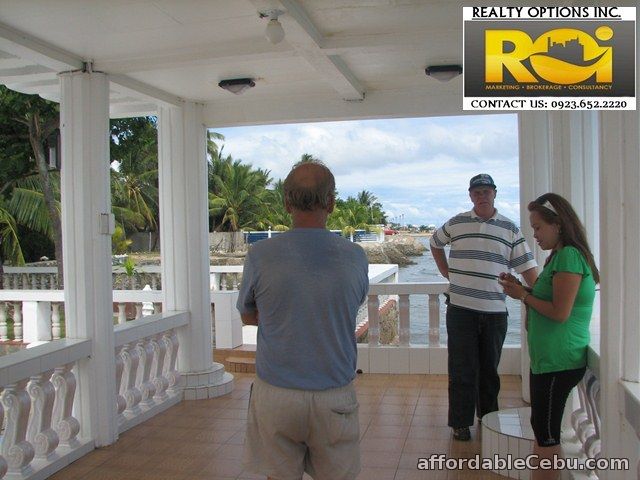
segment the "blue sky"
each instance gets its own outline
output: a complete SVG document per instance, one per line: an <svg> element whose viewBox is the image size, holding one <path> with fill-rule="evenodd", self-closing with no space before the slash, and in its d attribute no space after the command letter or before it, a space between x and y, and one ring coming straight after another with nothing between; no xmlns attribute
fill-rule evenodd
<svg viewBox="0 0 640 480"><path fill-rule="evenodd" d="M293 164L306 152L322 160L335 174L338 193L343 199L364 189L376 195L390 218L403 216L403 222L416 225L441 224L456 213L469 210L471 206L467 191L469 178L478 173L490 173L498 186L496 206L500 212L519 223L519 195L517 117L510 115L465 116L410 119L378 120L224 128L214 130L225 135L224 152L255 166L268 169L274 179L285 177Z"/></svg>

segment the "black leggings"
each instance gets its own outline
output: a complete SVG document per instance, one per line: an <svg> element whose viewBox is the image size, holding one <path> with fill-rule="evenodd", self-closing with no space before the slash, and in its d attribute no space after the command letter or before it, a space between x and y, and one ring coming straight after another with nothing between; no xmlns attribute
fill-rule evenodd
<svg viewBox="0 0 640 480"><path fill-rule="evenodd" d="M581 381L587 368L583 367L578 369L561 371L539 374L530 373L531 419L531 423L538 445L544 447L560 445L561 424L565 406L569 393Z"/></svg>

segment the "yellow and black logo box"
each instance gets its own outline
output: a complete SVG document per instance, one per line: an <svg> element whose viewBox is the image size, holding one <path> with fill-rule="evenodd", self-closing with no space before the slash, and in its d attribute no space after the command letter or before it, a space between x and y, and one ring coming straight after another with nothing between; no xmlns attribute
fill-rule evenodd
<svg viewBox="0 0 640 480"><path fill-rule="evenodd" d="M464 97L635 97L635 8L609 7L464 7Z"/></svg>

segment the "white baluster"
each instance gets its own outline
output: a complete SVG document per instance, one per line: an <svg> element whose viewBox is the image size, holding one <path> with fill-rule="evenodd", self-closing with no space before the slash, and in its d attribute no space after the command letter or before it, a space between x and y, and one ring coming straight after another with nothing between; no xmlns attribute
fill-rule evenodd
<svg viewBox="0 0 640 480"><path fill-rule="evenodd" d="M117 347L115 350L115 360L116 382L116 397L117 413L118 417L124 419L122 415L126 407L126 401L124 397L121 392L122 387L123 383L124 361L121 353L122 351L122 347Z"/></svg>
<svg viewBox="0 0 640 480"><path fill-rule="evenodd" d="M238 276L237 274L233 274L232 277L232 290L238 290Z"/></svg>
<svg viewBox="0 0 640 480"><path fill-rule="evenodd" d="M139 366L136 378L136 384L141 393L141 400L140 405L142 409L148 409L154 405L153 397L155 394L155 387L150 380L151 366L153 358L153 348L149 339L142 339L136 346L139 357Z"/></svg>
<svg viewBox="0 0 640 480"><path fill-rule="evenodd" d="M7 462L4 457L0 455L0 478L3 478L6 473L8 469L8 465ZM3 424L5 416L4 414L4 410L2 406L2 402L0 400L0 431L4 431L4 427Z"/></svg>
<svg viewBox="0 0 640 480"><path fill-rule="evenodd" d="M167 354L165 358L164 375L168 381L168 386L167 391L170 393L177 393L179 390L178 382L180 377L179 373L176 369L176 363L179 344L178 337L173 329L163 333L163 340L167 348Z"/></svg>
<svg viewBox="0 0 640 480"><path fill-rule="evenodd" d="M377 295L368 295L368 313L369 327L368 331L369 339L369 346L373 347L377 347L379 344L380 335L379 306L379 299Z"/></svg>
<svg viewBox="0 0 640 480"><path fill-rule="evenodd" d="M135 305L136 315L135 313L135 318L136 320L141 318L142 316L143 307L142 303L136 303Z"/></svg>
<svg viewBox="0 0 640 480"><path fill-rule="evenodd" d="M212 275L212 283L211 290L216 291L217 291L221 289L221 274L216 272L215 271Z"/></svg>
<svg viewBox="0 0 640 480"><path fill-rule="evenodd" d="M17 275L13 275L13 289L16 290L20 289L20 275L16 274Z"/></svg>
<svg viewBox="0 0 640 480"><path fill-rule="evenodd" d="M126 304L124 303L118 303L118 324L122 324L126 323Z"/></svg>
<svg viewBox="0 0 640 480"><path fill-rule="evenodd" d="M7 306L5 302L0 302L0 341L8 341L9 339L8 335L7 312Z"/></svg>
<svg viewBox="0 0 640 480"><path fill-rule="evenodd" d="M35 457L50 460L54 457L54 452L59 442L59 438L57 434L51 427L53 409L55 397L55 390L53 385L50 380L53 370L49 371L39 375L32 376L27 386L27 390L31 399L31 411L27 433L27 440L31 443L35 450Z"/></svg>
<svg viewBox="0 0 640 480"><path fill-rule="evenodd" d="M429 294L429 346L438 346L440 342L440 298L439 294Z"/></svg>
<svg viewBox="0 0 640 480"><path fill-rule="evenodd" d="M22 302L17 302L12 305L14 305L14 313L13 317L14 323L14 340L18 341L22 341L23 337L22 312Z"/></svg>
<svg viewBox="0 0 640 480"><path fill-rule="evenodd" d="M29 289L29 279L27 274L23 274L22 277L22 289Z"/></svg>
<svg viewBox="0 0 640 480"><path fill-rule="evenodd" d="M227 290L227 274L225 273L221 273L221 277L220 290L225 291Z"/></svg>
<svg viewBox="0 0 640 480"><path fill-rule="evenodd" d="M61 331L60 310L59 312L60 304L58 303L51 303L52 313L52 336L54 340L61 338Z"/></svg>
<svg viewBox="0 0 640 480"><path fill-rule="evenodd" d="M159 404L167 398L166 390L169 386L169 382L167 378L163 376L163 370L167 349L167 345L162 339L162 334L154 336L151 340L151 345L154 353L151 368L151 376L156 392L153 398Z"/></svg>
<svg viewBox="0 0 640 480"><path fill-rule="evenodd" d="M143 302L142 307L142 316L148 316L153 314L154 312L154 306L152 302ZM143 291L151 291L151 286L147 284L143 289Z"/></svg>
<svg viewBox="0 0 640 480"><path fill-rule="evenodd" d="M399 344L403 346L408 346L410 342L410 302L409 295L401 294L403 295L399 295L398 307L399 313Z"/></svg>
<svg viewBox="0 0 640 480"><path fill-rule="evenodd" d="M58 288L58 287L55 274L50 274L49 282L52 290L54 290Z"/></svg>
<svg viewBox="0 0 640 480"><path fill-rule="evenodd" d="M151 286L152 290L158 290L158 275L154 273L155 274L151 274Z"/></svg>
<svg viewBox="0 0 640 480"><path fill-rule="evenodd" d="M69 363L55 368L51 380L55 389L55 399L53 409L52 425L59 437L61 446L73 448L80 444L76 437L80 430L80 422L72 415L76 386L76 378L72 371L73 363Z"/></svg>
<svg viewBox="0 0 640 480"><path fill-rule="evenodd" d="M7 385L0 396L0 401L4 407L6 424L1 449L2 456L6 459L8 466L8 471L26 477L32 472L30 465L35 453L32 445L26 441L26 435L30 406L30 398L25 388L29 379L25 379L13 384Z"/></svg>
<svg viewBox="0 0 640 480"><path fill-rule="evenodd" d="M124 362L124 371L123 376L125 383L124 392L124 396L126 403L126 408L124 414L127 416L135 416L141 413L139 405L142 397L140 390L136 386L136 380L139 361L138 350L130 344L125 344L121 352Z"/></svg>
<svg viewBox="0 0 640 480"><path fill-rule="evenodd" d="M34 275L31 275L31 289L36 290L38 289L38 278L36 274L32 274Z"/></svg>

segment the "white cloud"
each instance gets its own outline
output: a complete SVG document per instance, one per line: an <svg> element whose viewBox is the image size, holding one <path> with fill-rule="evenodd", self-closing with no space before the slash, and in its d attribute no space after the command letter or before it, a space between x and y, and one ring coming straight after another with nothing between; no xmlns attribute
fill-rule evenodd
<svg viewBox="0 0 640 480"><path fill-rule="evenodd" d="M390 218L404 214L405 223L419 224L442 223L455 214L471 208L467 190L469 177L481 172L491 173L498 186L497 209L514 220L519 221L517 122L515 115L490 115L415 119L360 121L231 128L218 130L226 136L224 152L260 168L269 169L273 178L284 178L293 164L306 152L326 162L335 174L338 191L343 198L367 189L379 198Z"/></svg>

